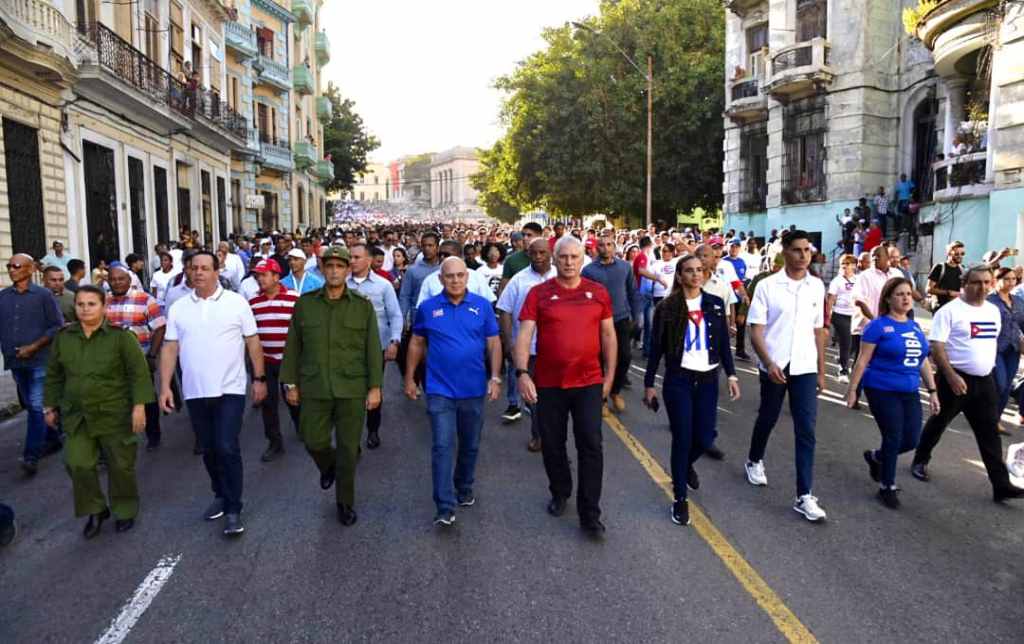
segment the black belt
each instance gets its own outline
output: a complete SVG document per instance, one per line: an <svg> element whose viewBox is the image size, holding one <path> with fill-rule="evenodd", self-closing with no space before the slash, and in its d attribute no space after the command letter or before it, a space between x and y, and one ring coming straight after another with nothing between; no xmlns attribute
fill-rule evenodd
<svg viewBox="0 0 1024 644"><path fill-rule="evenodd" d="M718 374L720 365L717 365L713 368L706 371L698 371L685 368L679 368L679 372L696 382L703 382L714 381L718 379Z"/></svg>

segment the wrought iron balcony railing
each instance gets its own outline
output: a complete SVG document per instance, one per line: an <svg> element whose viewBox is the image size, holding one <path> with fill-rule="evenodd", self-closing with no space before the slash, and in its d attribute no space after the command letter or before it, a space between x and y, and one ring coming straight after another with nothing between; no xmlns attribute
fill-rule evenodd
<svg viewBox="0 0 1024 644"><path fill-rule="evenodd" d="M123 82L133 87L158 105L163 105L180 114L194 119L202 118L243 139L247 136L247 121L223 101L217 92L190 86L176 79L165 69L101 23L79 25L79 31L95 46L98 65Z"/></svg>

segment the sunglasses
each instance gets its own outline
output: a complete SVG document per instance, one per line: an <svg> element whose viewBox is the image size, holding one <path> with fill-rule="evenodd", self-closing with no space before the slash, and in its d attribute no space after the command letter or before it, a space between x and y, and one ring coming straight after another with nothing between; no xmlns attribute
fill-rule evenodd
<svg viewBox="0 0 1024 644"><path fill-rule="evenodd" d="M453 256L453 253L449 252L439 252L439 257L443 259Z"/></svg>
<svg viewBox="0 0 1024 644"><path fill-rule="evenodd" d="M24 267L28 266L28 264L20 263L7 263L5 267L9 270L18 270Z"/></svg>

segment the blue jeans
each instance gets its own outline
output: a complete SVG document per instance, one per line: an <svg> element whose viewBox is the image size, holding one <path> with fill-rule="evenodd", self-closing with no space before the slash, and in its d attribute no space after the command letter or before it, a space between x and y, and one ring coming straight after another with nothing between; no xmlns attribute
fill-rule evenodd
<svg viewBox="0 0 1024 644"><path fill-rule="evenodd" d="M1001 416L1007 405L1009 399L1011 387L1019 366L1020 356L1018 347L1012 344L1005 349L997 353L994 374L998 395L998 415Z"/></svg>
<svg viewBox="0 0 1024 644"><path fill-rule="evenodd" d="M225 394L216 398L199 398L186 400L191 422L203 451L203 461L211 480L212 489L216 497L224 501L224 513L240 514L242 507L243 469L239 439L246 399L245 395Z"/></svg>
<svg viewBox="0 0 1024 644"><path fill-rule="evenodd" d="M38 461L42 456L46 442L60 442L60 435L57 430L47 427L43 418L43 391L46 373L46 366L37 367L19 367L10 369L17 386L20 401L27 411L27 423L25 444L23 454L24 459L28 461Z"/></svg>
<svg viewBox="0 0 1024 644"><path fill-rule="evenodd" d="M919 394L916 390L912 392L885 391L873 388L864 388L868 398L869 407L882 435L882 441L880 449L873 452L873 456L881 465L881 484L886 487L894 487L898 455L916 449L922 429L922 411Z"/></svg>
<svg viewBox="0 0 1024 644"><path fill-rule="evenodd" d="M650 293L645 293L640 296L642 303L643 330L642 351L643 356L647 357L650 350L653 315L654 306L653 301L653 297Z"/></svg>
<svg viewBox="0 0 1024 644"><path fill-rule="evenodd" d="M427 409L432 431L432 461L433 499L439 512L452 511L457 505L456 493L467 494L472 492L483 423L483 412L484 397L464 399L455 399L437 395L427 395Z"/></svg>
<svg viewBox="0 0 1024 644"><path fill-rule="evenodd" d="M667 371L663 387L664 404L669 418L672 436L671 449L671 471L674 496L677 501L687 499L687 478L690 466L713 444L717 435L716 426L718 390L718 368L704 378L675 368Z"/></svg>
<svg viewBox="0 0 1024 644"><path fill-rule="evenodd" d="M790 375L786 369L786 384L778 384L771 381L766 372L760 371L760 403L753 431L748 458L752 463L763 459L769 437L779 417L785 395L789 393L790 410L793 420L795 436L795 459L797 487L797 496L811 493L813 481L813 470L815 443L815 428L817 405L817 374L812 373L795 376Z"/></svg>

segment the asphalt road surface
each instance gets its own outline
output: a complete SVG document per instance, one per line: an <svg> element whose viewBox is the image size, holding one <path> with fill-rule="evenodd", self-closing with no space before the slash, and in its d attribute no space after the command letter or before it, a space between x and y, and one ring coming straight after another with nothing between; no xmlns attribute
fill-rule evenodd
<svg viewBox="0 0 1024 644"><path fill-rule="evenodd" d="M870 415L845 409L839 402L846 387L831 380L818 408L815 492L829 516L825 524L810 524L791 509L794 491L793 436L788 411L783 414L766 454L769 488L748 486L742 469L758 399L752 365L740 363L743 399L733 404L722 398L718 442L727 459L697 463L703 486L691 496L695 524L685 529L671 524L665 487L670 443L666 416L641 406L642 370L634 367L627 411L605 424L604 539L590 540L579 531L573 507L559 520L546 514L547 484L540 456L525 451L529 421L501 426L502 401L489 404L478 468L475 507L458 510L456 527L445 531L431 525L430 430L422 403L401 398L397 370L388 367L381 449L364 452L357 477L358 524L348 529L336 522L333 493L319 490L317 472L295 435L288 436L286 457L268 465L258 461L265 444L258 412L247 412L243 433L246 534L234 541L220 535L221 524L200 519L212 495L184 413L164 418L164 447L157 453L141 452L138 466L143 506L135 530L116 535L108 522L99 538L85 542L72 511L70 483L57 456L45 460L37 477L23 480L16 462L23 438L23 415L0 425L0 499L15 506L22 530L17 542L0 553L0 642L423 641L613 641L768 642L790 640L833 642L957 641L1018 643L1024 639L1024 503L994 504L972 435L961 417L935 452L932 483L920 483L909 476L909 455L900 460L901 511L887 510L877 501L860 452L877 445L878 433Z"/></svg>

